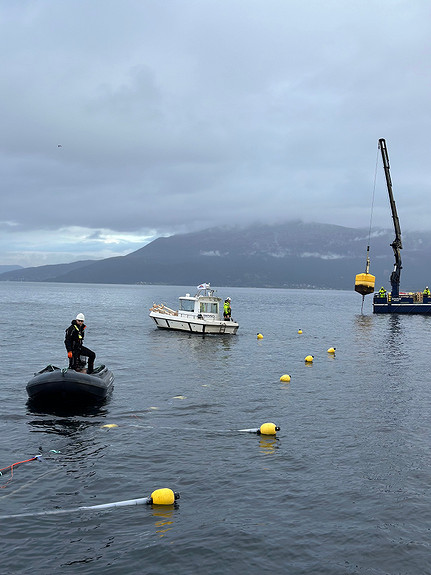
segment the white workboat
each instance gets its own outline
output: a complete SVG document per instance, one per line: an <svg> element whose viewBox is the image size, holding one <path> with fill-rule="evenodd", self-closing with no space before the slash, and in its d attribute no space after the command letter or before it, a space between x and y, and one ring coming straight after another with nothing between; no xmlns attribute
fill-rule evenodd
<svg viewBox="0 0 431 575"><path fill-rule="evenodd" d="M231 319L227 320L223 318L223 306L222 299L214 295L214 290L210 289L210 284L202 284L197 288L198 292L193 297L189 294L179 297L179 310L174 310L169 308L163 304L154 304L150 310L150 316L154 321L158 328L202 334L236 334L240 325Z"/></svg>

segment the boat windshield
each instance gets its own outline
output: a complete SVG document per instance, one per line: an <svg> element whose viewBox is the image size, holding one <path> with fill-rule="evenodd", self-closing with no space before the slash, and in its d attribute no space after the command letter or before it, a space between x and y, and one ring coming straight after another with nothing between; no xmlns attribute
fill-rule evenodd
<svg viewBox="0 0 431 575"><path fill-rule="evenodd" d="M184 311L193 312L194 310L194 300L180 299L180 309Z"/></svg>
<svg viewBox="0 0 431 575"><path fill-rule="evenodd" d="M203 313L208 313L217 314L218 312L218 303L208 302L201 302L200 305L200 312Z"/></svg>

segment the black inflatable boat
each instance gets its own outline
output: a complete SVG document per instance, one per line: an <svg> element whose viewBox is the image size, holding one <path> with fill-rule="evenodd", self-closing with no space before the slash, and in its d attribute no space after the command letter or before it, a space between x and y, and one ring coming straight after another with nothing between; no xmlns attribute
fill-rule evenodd
<svg viewBox="0 0 431 575"><path fill-rule="evenodd" d="M31 401L40 402L40 401L53 402L64 404L67 402L92 403L96 403L103 402L110 394L113 388L114 374L104 365L96 366L94 370L91 374L86 373L86 370L78 371L68 368L59 368L52 365L49 365L40 371L27 383L26 390Z"/></svg>

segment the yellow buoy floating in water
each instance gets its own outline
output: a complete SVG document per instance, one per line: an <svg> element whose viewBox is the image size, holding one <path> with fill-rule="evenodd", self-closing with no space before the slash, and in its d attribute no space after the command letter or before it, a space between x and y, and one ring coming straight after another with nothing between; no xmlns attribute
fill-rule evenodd
<svg viewBox="0 0 431 575"><path fill-rule="evenodd" d="M285 374L280 377L280 381L285 382L290 382L291 378L291 376L287 374Z"/></svg>
<svg viewBox="0 0 431 575"><path fill-rule="evenodd" d="M314 359L314 356L310 355L307 355L305 358L305 362L308 363L312 363Z"/></svg>
<svg viewBox="0 0 431 575"><path fill-rule="evenodd" d="M263 424L262 424L258 431L258 434L267 435L276 435L276 432L280 430L280 427L277 426L273 423L265 423Z"/></svg>
<svg viewBox="0 0 431 575"><path fill-rule="evenodd" d="M257 339L263 339L263 335L260 333L257 334Z"/></svg>
<svg viewBox="0 0 431 575"><path fill-rule="evenodd" d="M116 424L106 424L101 427L103 428L115 428L119 426Z"/></svg>
<svg viewBox="0 0 431 575"><path fill-rule="evenodd" d="M298 331L298 334L302 334L302 330L300 328Z"/></svg>
<svg viewBox="0 0 431 575"><path fill-rule="evenodd" d="M172 505L175 501L176 497L174 492L170 489L166 488L161 488L163 489L158 489L154 491L151 495L151 500L153 504L160 505Z"/></svg>
<svg viewBox="0 0 431 575"><path fill-rule="evenodd" d="M335 352L336 348L332 347L328 349L327 352L327 353L331 354L335 354Z"/></svg>

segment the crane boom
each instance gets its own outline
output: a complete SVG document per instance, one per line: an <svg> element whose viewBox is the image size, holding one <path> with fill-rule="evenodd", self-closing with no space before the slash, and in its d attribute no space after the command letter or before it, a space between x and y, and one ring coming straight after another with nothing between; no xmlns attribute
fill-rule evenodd
<svg viewBox="0 0 431 575"><path fill-rule="evenodd" d="M389 159L385 139L379 139L379 147L381 151L387 186L391 209L395 232L395 240L390 244L394 253L395 260L393 272L391 273L390 280L392 292L392 297L399 297L400 276L402 267L400 250L402 249L401 230L396 207L395 201L393 196L392 185L390 174L390 170Z"/></svg>

